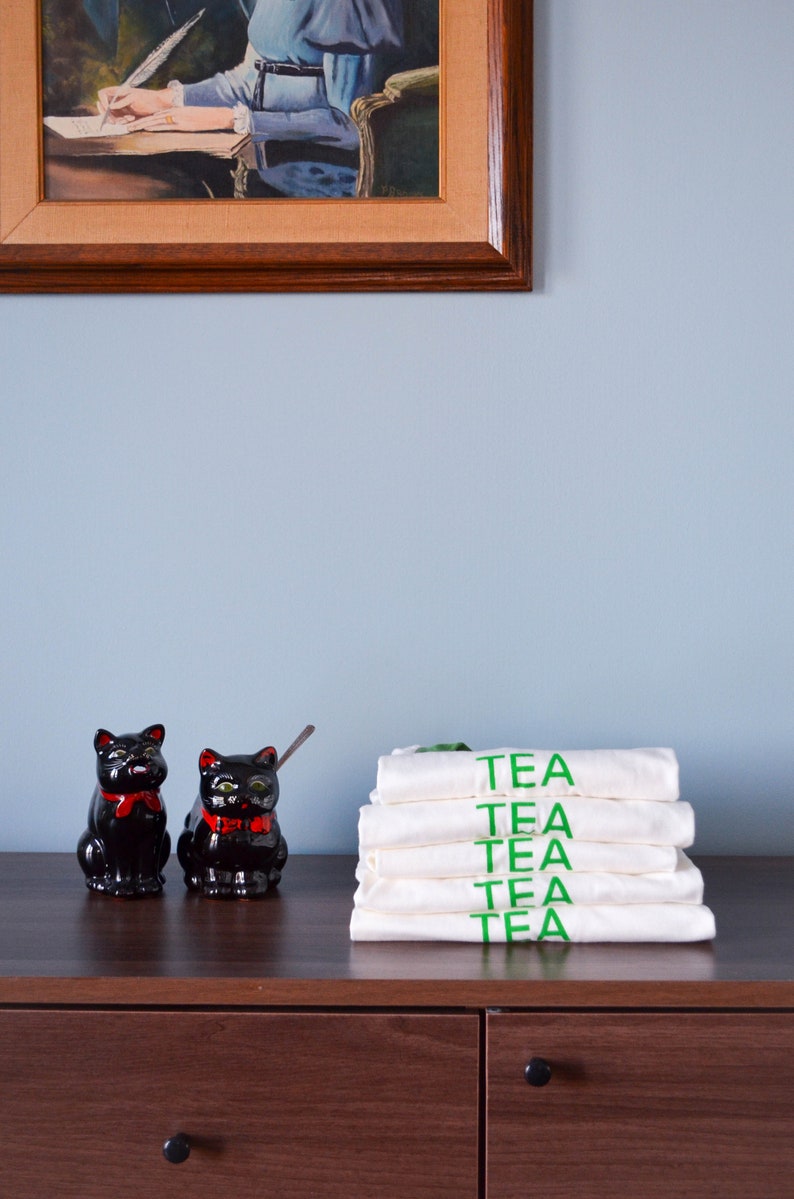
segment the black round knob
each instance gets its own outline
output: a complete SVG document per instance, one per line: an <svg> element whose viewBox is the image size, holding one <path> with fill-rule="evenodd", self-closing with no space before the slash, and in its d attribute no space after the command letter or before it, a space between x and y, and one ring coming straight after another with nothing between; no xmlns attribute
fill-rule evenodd
<svg viewBox="0 0 794 1199"><path fill-rule="evenodd" d="M189 1157L191 1147L189 1139L184 1133L179 1133L165 1141L163 1148L163 1153L167 1161L173 1164L179 1164L183 1162Z"/></svg>
<svg viewBox="0 0 794 1199"><path fill-rule="evenodd" d="M552 1073L551 1068L545 1060L539 1057L534 1057L529 1060L524 1072L527 1083L532 1086L537 1087L541 1087L547 1085L551 1079Z"/></svg>

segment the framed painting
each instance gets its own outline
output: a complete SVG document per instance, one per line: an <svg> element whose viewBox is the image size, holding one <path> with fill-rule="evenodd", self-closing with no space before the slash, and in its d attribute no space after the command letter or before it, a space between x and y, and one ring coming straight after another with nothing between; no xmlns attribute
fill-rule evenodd
<svg viewBox="0 0 794 1199"><path fill-rule="evenodd" d="M531 289L532 0L123 0L16 0L0 9L0 290L7 292L213 292L446 290L527 290Z"/></svg>

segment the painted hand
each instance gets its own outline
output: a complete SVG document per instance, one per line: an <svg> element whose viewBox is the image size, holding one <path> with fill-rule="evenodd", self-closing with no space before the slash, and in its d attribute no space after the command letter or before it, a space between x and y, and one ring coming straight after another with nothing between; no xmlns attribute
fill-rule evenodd
<svg viewBox="0 0 794 1199"><path fill-rule="evenodd" d="M98 95L98 105L100 113L107 113L107 121L128 124L139 118L156 113L165 109L170 109L173 104L173 96L171 90L167 88L160 90L120 86L101 89Z"/></svg>
<svg viewBox="0 0 794 1199"><path fill-rule="evenodd" d="M132 121L127 125L130 131L171 131L194 132L228 130L234 129L234 115L231 107L213 107L185 106L162 110Z"/></svg>

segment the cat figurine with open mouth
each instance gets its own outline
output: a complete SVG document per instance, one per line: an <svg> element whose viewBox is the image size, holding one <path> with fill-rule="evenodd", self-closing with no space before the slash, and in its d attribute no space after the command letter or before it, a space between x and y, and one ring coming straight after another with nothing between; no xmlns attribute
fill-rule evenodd
<svg viewBox="0 0 794 1199"><path fill-rule="evenodd" d="M170 854L170 839L166 827L166 809L160 794L160 787L167 775L167 766L161 752L165 733L163 725L155 724L140 732L117 736L105 729L98 729L93 742L97 757L97 786L90 801L87 828L78 842L77 855L89 889L114 897L131 898L161 894L164 885L163 868Z"/></svg>

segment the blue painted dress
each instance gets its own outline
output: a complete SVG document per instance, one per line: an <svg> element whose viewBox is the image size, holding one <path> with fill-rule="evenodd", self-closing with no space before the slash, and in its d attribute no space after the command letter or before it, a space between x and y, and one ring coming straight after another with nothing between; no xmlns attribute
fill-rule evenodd
<svg viewBox="0 0 794 1199"><path fill-rule="evenodd" d="M358 132L349 112L354 99L374 90L376 54L401 47L402 36L402 0L258 0L248 27L248 44L243 61L233 69L182 88L185 105L245 107L262 178L281 191L297 195L351 195L355 185L355 167L339 168L338 157L358 150ZM268 142L313 144L319 160L337 155L337 170L320 179L317 167L303 154L289 163L268 161ZM258 97L254 100L262 62L314 69L311 75L264 73Z"/></svg>

